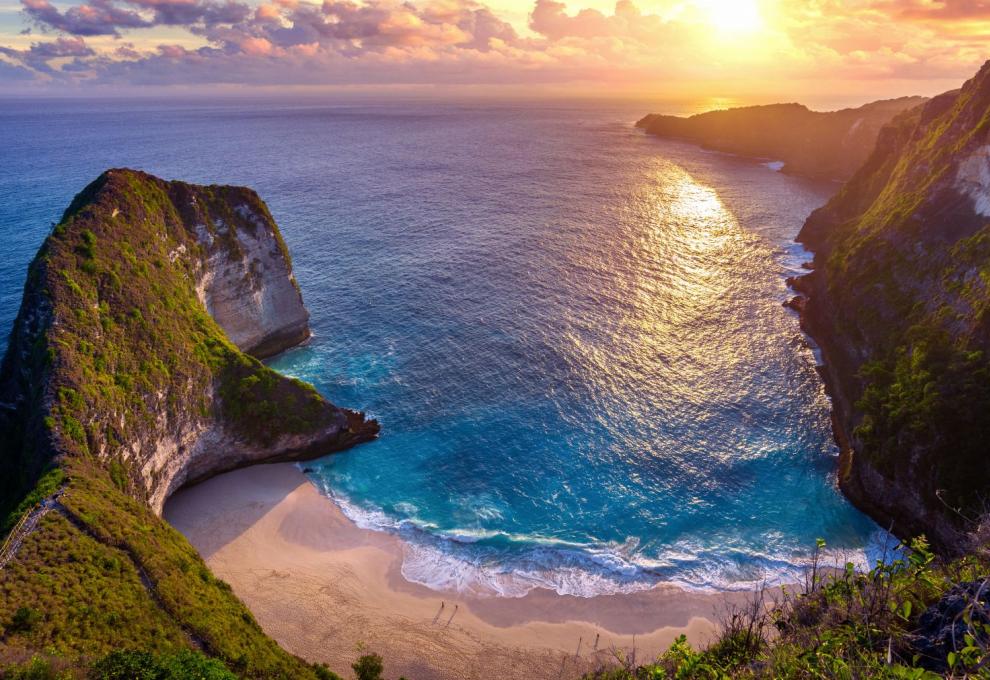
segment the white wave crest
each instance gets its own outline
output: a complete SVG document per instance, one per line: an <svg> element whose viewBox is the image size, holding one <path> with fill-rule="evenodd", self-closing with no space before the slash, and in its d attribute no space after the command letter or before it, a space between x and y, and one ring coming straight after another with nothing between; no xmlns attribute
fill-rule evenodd
<svg viewBox="0 0 990 680"><path fill-rule="evenodd" d="M748 591L761 585L776 586L802 582L810 562L810 556L777 555L733 550L720 551L686 543L673 546L658 559L649 559L637 551L639 543L634 537L620 543L588 545L551 538L480 529L439 530L435 525L414 519L397 519L378 509L363 508L321 482L320 489L338 505L344 514L360 528L391 533L401 538L404 546L401 574L409 581L437 590L486 597L521 597L539 587L564 595L587 597L637 592L668 584L696 592ZM841 568L849 561L859 570L868 569L878 560L896 558L896 540L880 529L873 534L868 545L861 549L826 549L819 557L821 566Z"/></svg>

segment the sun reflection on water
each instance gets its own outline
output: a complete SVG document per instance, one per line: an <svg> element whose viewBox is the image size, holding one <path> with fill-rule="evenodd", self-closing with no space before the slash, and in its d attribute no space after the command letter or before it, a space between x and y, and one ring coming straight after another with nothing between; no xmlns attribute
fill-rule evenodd
<svg viewBox="0 0 990 680"><path fill-rule="evenodd" d="M680 467L686 474L696 474L696 451L685 448L675 432L681 425L695 427L721 409L730 410L751 390L752 365L759 362L759 352L780 351L752 342L753 328L778 311L754 282L771 280L772 251L757 235L743 228L716 191L673 163L661 161L653 172L644 175L633 194L637 219L622 222L635 227L615 230L615 247L624 251L620 267L609 255L591 247L581 250L582 268L599 279L597 305L610 310L606 329L600 313L595 315L597 333L591 333L581 318L573 319L571 358L594 389L602 427L618 418L639 422L637 441L623 440L627 456L664 460L664 465ZM633 405L653 402L648 410L663 409L667 422L660 430L649 414ZM729 448L705 453L727 461L737 454ZM752 304L751 313L740 314L739 304ZM740 428L745 428L746 414L741 415ZM660 404L648 395L662 395Z"/></svg>

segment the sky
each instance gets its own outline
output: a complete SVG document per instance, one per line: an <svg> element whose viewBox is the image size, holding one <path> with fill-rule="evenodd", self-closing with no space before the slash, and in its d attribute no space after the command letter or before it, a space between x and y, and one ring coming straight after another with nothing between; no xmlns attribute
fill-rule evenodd
<svg viewBox="0 0 990 680"><path fill-rule="evenodd" d="M989 57L990 0L617 0L222 0L0 0L0 94L128 94L178 92L367 92L577 96L741 104L786 101L855 103L911 94L930 95L957 87Z"/></svg>

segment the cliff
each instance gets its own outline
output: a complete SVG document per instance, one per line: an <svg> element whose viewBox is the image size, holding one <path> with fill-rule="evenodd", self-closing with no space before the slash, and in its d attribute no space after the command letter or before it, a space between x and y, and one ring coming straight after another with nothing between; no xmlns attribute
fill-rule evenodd
<svg viewBox="0 0 990 680"><path fill-rule="evenodd" d="M905 97L897 99L878 101L856 108L830 112L816 112L796 103L746 107L703 113L688 117L650 114L635 124L650 134L690 141L714 150L784 162L784 172L825 179L846 180L859 168L871 152L880 129L900 112L919 105L926 100L921 97Z"/></svg>
<svg viewBox="0 0 990 680"><path fill-rule="evenodd" d="M990 433L990 178L990 68L988 64L958 91L947 93L900 115L882 130L868 160L835 197L810 216L797 239L815 252L813 273L794 281L804 327L823 349L825 383L833 400L835 429L841 448L840 485L853 502L901 536L925 533L944 552L966 551L986 512L990 483L990 459L986 454Z"/></svg>
<svg viewBox="0 0 990 680"><path fill-rule="evenodd" d="M0 567L0 651L19 648L45 649L72 656L104 652L123 644L161 651L190 645L220 658L240 674L255 677L307 677L308 669L265 637L243 605L208 570L186 541L157 516L168 496L183 485L242 465L316 457L376 437L379 425L359 413L332 406L309 385L278 375L257 360L308 338L308 318L284 242L265 204L251 189L170 183L131 169L105 172L74 199L30 266L21 307L0 373L0 510L8 514L7 528L20 517L29 519L15 534L16 554ZM9 624L20 608L40 612L29 628Z"/></svg>

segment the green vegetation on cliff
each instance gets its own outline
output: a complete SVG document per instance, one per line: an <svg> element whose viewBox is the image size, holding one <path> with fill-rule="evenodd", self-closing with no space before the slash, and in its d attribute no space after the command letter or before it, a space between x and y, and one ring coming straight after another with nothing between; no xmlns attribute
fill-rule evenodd
<svg viewBox="0 0 990 680"><path fill-rule="evenodd" d="M966 550L963 534L977 531L990 493L990 461L986 454L990 433L990 223L984 202L990 190L987 149L990 142L990 68L985 67L959 91L947 93L898 117L880 135L874 155L833 199L810 217L798 238L815 251L815 271L796 285L810 297L802 321L826 353L826 375L836 406L838 424L849 446L842 481L844 490L858 504L902 536L925 533L942 549Z"/></svg>
<svg viewBox="0 0 990 680"><path fill-rule="evenodd" d="M135 649L180 659L192 649L215 658L237 676L255 678L316 678L314 668L287 653L267 637L227 584L214 577L186 539L156 515L154 506L182 483L256 460L299 458L327 453L373 437L378 424L329 404L310 386L282 376L240 351L206 310L196 291L216 256L240 265L238 233L270 227L274 252L287 259L286 249L262 201L250 190L227 187L197 187L127 170L110 170L79 194L46 240L29 270L24 298L0 374L0 515L8 541L0 558L0 665L40 652L83 666L117 649ZM222 458L228 448L249 451L252 458Z"/></svg>

